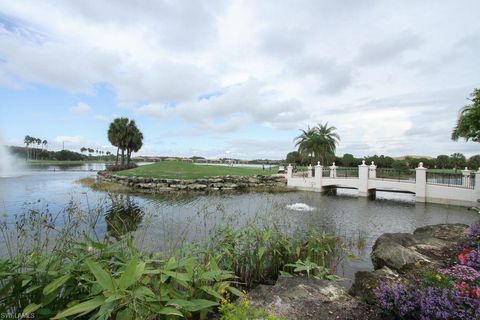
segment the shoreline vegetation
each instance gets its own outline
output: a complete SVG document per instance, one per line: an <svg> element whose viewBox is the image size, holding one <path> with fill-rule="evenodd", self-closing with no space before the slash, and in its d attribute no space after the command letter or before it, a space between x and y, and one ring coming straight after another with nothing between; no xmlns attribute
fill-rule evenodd
<svg viewBox="0 0 480 320"><path fill-rule="evenodd" d="M62 319L80 316L86 316L98 319L179 319L208 319L210 315L216 315L220 319L247 319L256 315L269 319L280 319L261 308L245 307L245 303L235 304L236 298L246 299L246 292L259 284L273 284L279 276L291 277L295 276L333 281L338 278L333 275L340 262L347 256L346 242L340 237L317 228L287 230L284 224L276 218L235 225L228 219L209 231L202 240L182 242L174 247L153 252L142 250L141 235L131 231L124 234L115 228L124 228L121 217L116 223L115 214L107 219L107 234L99 238L95 230L103 211L98 208L90 208L84 212L74 205L64 212L68 214L67 224L59 226L50 212L27 211L21 219L21 224L0 224L0 234L6 241L7 257L0 258L0 305L3 311L16 314L22 313L43 319ZM230 317L241 311L246 317Z"/></svg>
<svg viewBox="0 0 480 320"><path fill-rule="evenodd" d="M198 179L217 176L243 176L266 175L276 174L278 167L264 168L266 169L259 168L226 166L200 165L192 163L179 161L162 161L151 164L137 167L137 168L120 171L116 172L116 175L128 177L144 177L162 179Z"/></svg>

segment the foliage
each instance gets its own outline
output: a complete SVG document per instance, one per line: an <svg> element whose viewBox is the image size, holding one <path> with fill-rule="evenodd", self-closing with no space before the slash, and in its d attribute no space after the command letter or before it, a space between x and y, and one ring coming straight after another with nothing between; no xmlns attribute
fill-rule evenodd
<svg viewBox="0 0 480 320"><path fill-rule="evenodd" d="M109 127L108 132L108 138L111 144L117 147L117 159L116 163L118 164L119 150L121 151L121 164L124 165L125 163L125 151L127 152L126 159L127 166L130 162L131 158L131 152L138 152L143 145L143 135L136 125L135 121L127 118L117 118L112 121Z"/></svg>
<svg viewBox="0 0 480 320"><path fill-rule="evenodd" d="M448 268L442 268L434 272L426 272L416 285L392 284L382 283L375 291L380 306L385 314L397 319L469 319L480 319L480 262L479 255L480 227L476 224L470 227L469 238L465 248L458 256L458 263Z"/></svg>
<svg viewBox="0 0 480 320"><path fill-rule="evenodd" d="M297 151L291 151L293 152L289 152L286 157L286 161L288 164L292 164L301 165L305 164L305 160L301 153Z"/></svg>
<svg viewBox="0 0 480 320"><path fill-rule="evenodd" d="M343 249L341 240L337 237L313 229L306 231L301 231L291 236L286 235L278 230L277 226L256 227L251 224L243 228L236 230L229 227L218 228L212 237L212 244L209 249L214 255L219 257L219 265L224 269L234 271L239 281L247 287L251 287L259 283L272 283L282 271L289 269L289 264L298 263L307 263L315 275L324 279L330 279L330 272L336 268L337 261L333 258L337 253Z"/></svg>
<svg viewBox="0 0 480 320"><path fill-rule="evenodd" d="M139 319L184 317L190 319L204 319L208 313L216 311L220 303L228 304L229 299L244 295L239 289L251 287L258 283L269 283L277 277L280 271L292 270L287 264L303 264L308 274L327 279L333 279L327 267L334 271L343 244L340 238L314 230L283 233L274 225L258 226L248 225L234 229L227 227L215 228L210 239L205 242L195 243L169 253L163 252L152 254L139 251L134 245L127 226L136 225L142 221L143 213L132 203L118 198L118 205L106 213L107 235L105 241L92 240L76 221L89 221L96 213L90 210L80 214L74 204L68 210L71 214L57 216L67 218L63 229L57 229L55 217L49 212L31 212L23 218L19 217L15 226L17 233L11 234L14 239L27 239L24 244L17 242L18 254L0 260L0 311L19 313L31 313L39 319L85 316L94 319ZM13 247L9 237L5 235L7 224L0 224L0 230L5 240L7 248ZM53 247L47 240L53 237L47 232L55 232ZM242 314L241 307L239 312L232 309L230 314ZM89 224L94 230L96 218Z"/></svg>
<svg viewBox="0 0 480 320"><path fill-rule="evenodd" d="M221 316L220 320L248 320L253 319L276 320L281 320L282 318L270 314L265 310L260 308L256 308L251 305L251 301L246 297L242 297L235 303L227 303L222 305L219 309Z"/></svg>
<svg viewBox="0 0 480 320"><path fill-rule="evenodd" d="M475 88L471 94L470 93L471 99L467 99L472 103L467 105L460 109L458 119L451 136L452 140L456 141L460 138L464 138L467 141L471 139L472 141L479 142L480 140L480 89Z"/></svg>
<svg viewBox="0 0 480 320"><path fill-rule="evenodd" d="M320 266L314 262L311 261L307 258L305 261L299 260L292 264L286 264L285 267L289 267L293 268L293 273L297 274L306 275L307 278L321 279L328 280L336 280L338 276L331 275L329 270L325 266ZM291 275L285 272L281 274L285 276Z"/></svg>
<svg viewBox="0 0 480 320"><path fill-rule="evenodd" d="M328 122L324 124L319 124L312 128L308 127L307 130L299 130L302 132L299 136L295 138L296 144L294 145L298 147L298 152L303 155L310 158L313 163L319 161L325 166L335 159L335 151L340 139L339 135L335 132L336 128L334 126L328 127Z"/></svg>
<svg viewBox="0 0 480 320"><path fill-rule="evenodd" d="M114 172L125 170L133 169L138 167L139 166L135 163L131 162L128 164L117 164L109 165L106 167L107 171Z"/></svg>
<svg viewBox="0 0 480 320"><path fill-rule="evenodd" d="M16 260L4 260L0 263L1 305L8 306L6 311L17 313L33 313L40 318L62 319L69 316L88 315L95 319L108 319L112 317L117 319L150 318L154 315L177 316L204 319L222 299L228 298L232 294L243 295L229 285L234 278L233 272L221 270L213 257L206 259L194 256L172 257L165 260L161 260L152 255L142 254L133 246L130 237L118 242L101 243L90 240L84 243L75 244L67 250L49 255L35 255L24 261Z"/></svg>

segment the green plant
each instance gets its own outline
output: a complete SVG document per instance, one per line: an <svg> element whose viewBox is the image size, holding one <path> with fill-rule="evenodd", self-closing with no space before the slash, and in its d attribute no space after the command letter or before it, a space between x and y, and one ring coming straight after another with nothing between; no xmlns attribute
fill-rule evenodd
<svg viewBox="0 0 480 320"><path fill-rule="evenodd" d="M260 308L256 308L252 306L250 300L246 297L240 299L235 303L231 303L223 304L219 309L221 316L220 320L246 320L253 319L276 320L281 320L282 318L271 314L264 309Z"/></svg>
<svg viewBox="0 0 480 320"><path fill-rule="evenodd" d="M329 270L323 266L320 266L313 262L307 259L306 261L298 260L292 264L287 264L284 266L293 268L293 272L297 274L305 274L309 278L319 279L326 280L334 280L338 279L337 276L330 274ZM282 275L286 276L291 275L284 271Z"/></svg>
<svg viewBox="0 0 480 320"><path fill-rule="evenodd" d="M37 318L61 319L72 316L89 315L91 319L108 319L112 317L119 319L147 319L156 316L195 318L204 319L221 301L234 295L243 296L241 292L230 285L234 277L232 272L220 269L214 258L197 257L193 256L172 257L167 260L160 260L151 255L142 254L134 247L130 237L110 243L101 243L90 240L84 243L78 243L67 250L49 255L37 255L23 262L4 260L0 262L0 282L2 290L0 300L0 304L8 307L6 311L17 313L34 313Z"/></svg>

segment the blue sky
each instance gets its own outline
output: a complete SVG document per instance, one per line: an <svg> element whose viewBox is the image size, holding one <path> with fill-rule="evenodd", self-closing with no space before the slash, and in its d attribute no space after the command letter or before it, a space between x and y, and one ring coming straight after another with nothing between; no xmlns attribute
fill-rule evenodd
<svg viewBox="0 0 480 320"><path fill-rule="evenodd" d="M0 13L0 139L7 144L21 144L26 134L48 140L51 149L59 149L64 142L67 149L76 150L83 146L113 151L106 138L107 123L117 116L126 116L136 120L145 137L145 145L139 154L160 155L282 159L293 147L299 129L328 121L337 128L342 139L337 154L348 152L360 156L379 154L398 156L407 154L430 155L460 152L470 155L479 153L477 143L452 142L449 138L459 108L467 102L466 98L473 88L480 86L480 23L476 14L480 8L478 1L405 1L398 3L371 0L365 1L221 1L70 1L2 1Z"/></svg>

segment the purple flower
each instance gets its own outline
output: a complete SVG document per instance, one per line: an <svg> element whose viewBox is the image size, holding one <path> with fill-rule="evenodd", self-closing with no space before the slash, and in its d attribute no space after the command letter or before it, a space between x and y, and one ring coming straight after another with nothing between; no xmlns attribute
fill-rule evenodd
<svg viewBox="0 0 480 320"><path fill-rule="evenodd" d="M475 223L470 226L468 230L468 235L469 239L475 241L480 240L480 223Z"/></svg>
<svg viewBox="0 0 480 320"><path fill-rule="evenodd" d="M444 275L450 276L451 277L456 280L465 281L474 281L480 278L480 272L479 272L473 268L467 265L456 265L454 266L449 268L443 269L439 269L438 272Z"/></svg>
<svg viewBox="0 0 480 320"><path fill-rule="evenodd" d="M468 296L455 289L449 288L442 288L428 287L422 289L418 287L409 287L404 285L398 284L390 286L386 283L382 283L374 291L380 306L385 313L401 318L428 320L436 319L440 320L459 319L463 320L480 319L480 300Z"/></svg>

